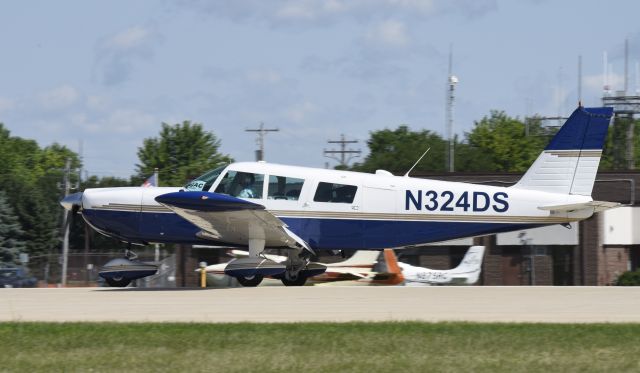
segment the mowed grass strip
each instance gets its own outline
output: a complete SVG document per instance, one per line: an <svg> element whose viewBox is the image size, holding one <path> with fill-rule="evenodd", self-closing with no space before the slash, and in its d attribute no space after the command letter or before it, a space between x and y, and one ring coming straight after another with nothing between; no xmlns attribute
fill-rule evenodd
<svg viewBox="0 0 640 373"><path fill-rule="evenodd" d="M640 324L495 324L453 323L390 322L383 323L200 324L118 323L0 323L0 371L17 371L174 372L178 371L237 372L253 371L260 372L291 371L295 372L448 371L501 372L535 371L558 372L611 371L640 371Z"/></svg>

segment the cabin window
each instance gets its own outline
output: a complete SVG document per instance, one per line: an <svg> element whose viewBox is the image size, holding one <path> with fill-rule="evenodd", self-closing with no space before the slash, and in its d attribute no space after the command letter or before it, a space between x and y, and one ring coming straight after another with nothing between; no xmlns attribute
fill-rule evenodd
<svg viewBox="0 0 640 373"><path fill-rule="evenodd" d="M298 201L304 181L304 179L290 177L270 175L269 177L268 192L267 198L269 199Z"/></svg>
<svg viewBox="0 0 640 373"><path fill-rule="evenodd" d="M224 170L227 166L226 164L222 166L206 173L191 181L185 185L184 189L188 191L208 191L216 180Z"/></svg>
<svg viewBox="0 0 640 373"><path fill-rule="evenodd" d="M228 171L224 176L218 185L215 191L217 193L226 194L240 198L249 198L258 199L262 198L262 194L264 181L264 175L262 174L251 173L236 171Z"/></svg>
<svg viewBox="0 0 640 373"><path fill-rule="evenodd" d="M314 196L314 201L317 202L348 203L353 203L357 189L357 186L349 185L332 183L320 182Z"/></svg>

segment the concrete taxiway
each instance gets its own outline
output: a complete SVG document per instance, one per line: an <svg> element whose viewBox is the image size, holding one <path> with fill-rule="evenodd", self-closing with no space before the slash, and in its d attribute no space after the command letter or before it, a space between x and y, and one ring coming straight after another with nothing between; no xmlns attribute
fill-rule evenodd
<svg viewBox="0 0 640 373"><path fill-rule="evenodd" d="M597 322L640 322L640 288L602 287L299 287L259 287L255 288L210 289L65 288L61 289L0 289L0 321L47 321L60 322L83 321L155 322L310 322L383 321L416 320L425 321L524 322L588 323Z"/></svg>

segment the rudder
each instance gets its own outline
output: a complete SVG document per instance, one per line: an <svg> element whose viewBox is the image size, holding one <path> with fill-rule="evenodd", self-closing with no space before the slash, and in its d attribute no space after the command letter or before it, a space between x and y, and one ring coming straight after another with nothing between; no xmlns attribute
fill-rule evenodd
<svg viewBox="0 0 640 373"><path fill-rule="evenodd" d="M579 106L571 115L518 183L512 187L526 189L565 194L572 194L590 196L592 191L609 125L613 114L613 109L609 107L595 108L586 108Z"/></svg>

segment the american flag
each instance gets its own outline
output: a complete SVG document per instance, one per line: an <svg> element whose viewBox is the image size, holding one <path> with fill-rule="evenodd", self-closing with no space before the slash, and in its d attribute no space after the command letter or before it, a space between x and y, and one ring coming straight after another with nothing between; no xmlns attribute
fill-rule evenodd
<svg viewBox="0 0 640 373"><path fill-rule="evenodd" d="M141 187L157 187L157 178L155 172L152 176L145 180Z"/></svg>

